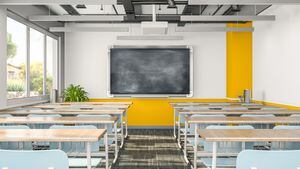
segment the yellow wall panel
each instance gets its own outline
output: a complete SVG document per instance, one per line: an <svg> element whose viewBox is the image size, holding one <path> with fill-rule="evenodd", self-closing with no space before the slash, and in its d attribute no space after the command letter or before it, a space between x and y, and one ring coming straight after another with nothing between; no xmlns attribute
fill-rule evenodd
<svg viewBox="0 0 300 169"><path fill-rule="evenodd" d="M252 32L227 32L227 67L226 65L227 73L227 98L237 98L243 94L243 89L248 89L252 90ZM245 24L228 24L227 27L252 27L252 23L250 22Z"/></svg>

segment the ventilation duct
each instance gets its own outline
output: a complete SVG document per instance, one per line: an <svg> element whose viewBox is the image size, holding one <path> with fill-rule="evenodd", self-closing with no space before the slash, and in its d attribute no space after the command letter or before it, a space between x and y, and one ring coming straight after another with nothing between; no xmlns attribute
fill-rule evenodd
<svg viewBox="0 0 300 169"><path fill-rule="evenodd" d="M152 5L152 22L142 22L141 25L143 33L143 34L148 35L156 35L167 34L168 26L168 22L157 22L156 19L156 6L154 5Z"/></svg>

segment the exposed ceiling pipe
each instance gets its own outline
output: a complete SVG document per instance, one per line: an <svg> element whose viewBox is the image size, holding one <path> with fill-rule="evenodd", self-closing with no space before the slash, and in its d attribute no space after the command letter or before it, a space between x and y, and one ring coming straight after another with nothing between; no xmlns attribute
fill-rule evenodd
<svg viewBox="0 0 300 169"><path fill-rule="evenodd" d="M169 5L168 6L167 8L177 8L177 7L174 0L167 0Z"/></svg>
<svg viewBox="0 0 300 169"><path fill-rule="evenodd" d="M152 21L155 22L156 22L156 6L154 5L152 5Z"/></svg>

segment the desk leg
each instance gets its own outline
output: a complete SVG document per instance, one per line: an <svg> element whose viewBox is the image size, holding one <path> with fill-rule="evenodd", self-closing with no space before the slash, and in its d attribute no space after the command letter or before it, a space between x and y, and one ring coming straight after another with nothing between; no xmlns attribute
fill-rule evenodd
<svg viewBox="0 0 300 169"><path fill-rule="evenodd" d="M184 158L187 163L189 163L187 157L187 127L188 125L186 120L185 122L184 137L184 146L183 150L184 152Z"/></svg>
<svg viewBox="0 0 300 169"><path fill-rule="evenodd" d="M180 120L181 116L179 113L178 118L178 128L177 139L179 148L183 148L181 147L180 138L180 134L181 136L180 129L181 131L180 124Z"/></svg>
<svg viewBox="0 0 300 169"><path fill-rule="evenodd" d="M213 150L212 155L212 169L216 169L216 167L217 163L216 165L217 159L217 142L213 142L212 152Z"/></svg>
<svg viewBox="0 0 300 169"><path fill-rule="evenodd" d="M194 167L193 165L194 169L197 169L197 153L198 139L197 130L198 126L196 125L195 124L195 129L194 144Z"/></svg>
<svg viewBox="0 0 300 169"><path fill-rule="evenodd" d="M114 123L114 132L115 146L115 155L114 164L116 162L118 155L118 142L117 127L117 123L118 122Z"/></svg>
<svg viewBox="0 0 300 169"><path fill-rule="evenodd" d="M175 108L173 112L174 116L174 120L173 133L173 134L176 139L176 112Z"/></svg>
<svg viewBox="0 0 300 169"><path fill-rule="evenodd" d="M126 109L126 111L125 114L126 112L125 117L125 138L129 137L128 136L128 113Z"/></svg>
<svg viewBox="0 0 300 169"><path fill-rule="evenodd" d="M104 136L105 150L105 168L108 169L109 167L109 163L108 159L109 161L108 156L108 133L106 132Z"/></svg>
<svg viewBox="0 0 300 169"><path fill-rule="evenodd" d="M92 168L91 163L91 143L89 142L87 142L87 148L86 146L87 152L87 169L91 169Z"/></svg>
<svg viewBox="0 0 300 169"><path fill-rule="evenodd" d="M122 148L124 143L124 131L123 118L123 113L120 118L122 119L120 119L121 121L121 143L120 147Z"/></svg>

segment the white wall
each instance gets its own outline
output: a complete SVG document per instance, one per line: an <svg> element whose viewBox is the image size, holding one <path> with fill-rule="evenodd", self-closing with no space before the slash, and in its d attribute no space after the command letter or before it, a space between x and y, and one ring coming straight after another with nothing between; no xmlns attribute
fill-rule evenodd
<svg viewBox="0 0 300 169"><path fill-rule="evenodd" d="M6 24L7 18L6 20L7 15L6 8L0 7L0 109L6 107L6 68L6 57L7 59L6 50L6 36L7 38L6 32L7 26L6 28L7 22Z"/></svg>
<svg viewBox="0 0 300 169"><path fill-rule="evenodd" d="M156 41L151 40L145 41L124 41L116 40L117 35L141 35L140 24L130 26L130 32L125 33L93 32L76 32L66 33L65 39L66 43L65 74L66 86L70 84L79 84L86 88L89 93L91 98L103 98L107 97L108 61L108 47L111 45L189 45L193 46L194 52L194 97L201 98L226 98L226 33L179 33L175 32L175 25L171 25L169 32L172 35L183 35L185 40L177 41L172 40Z"/></svg>
<svg viewBox="0 0 300 169"><path fill-rule="evenodd" d="M253 69L254 83L254 99L284 104L300 106L300 6L273 6L262 14L273 14L277 17L275 22L258 22L254 24L255 29L254 38L254 65Z"/></svg>

